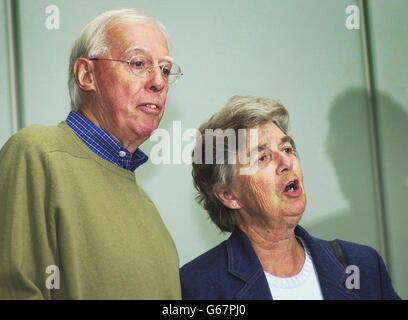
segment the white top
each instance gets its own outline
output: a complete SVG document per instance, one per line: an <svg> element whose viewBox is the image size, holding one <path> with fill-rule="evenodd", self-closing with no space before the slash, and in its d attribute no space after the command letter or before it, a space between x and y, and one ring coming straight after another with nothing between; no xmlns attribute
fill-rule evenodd
<svg viewBox="0 0 408 320"><path fill-rule="evenodd" d="M272 296L274 300L323 300L320 286L315 268L310 254L303 240L299 237L297 237L301 242L305 250L305 256L306 256L304 264L301 270L296 276L284 278L275 276L266 272L265 273Z"/></svg>

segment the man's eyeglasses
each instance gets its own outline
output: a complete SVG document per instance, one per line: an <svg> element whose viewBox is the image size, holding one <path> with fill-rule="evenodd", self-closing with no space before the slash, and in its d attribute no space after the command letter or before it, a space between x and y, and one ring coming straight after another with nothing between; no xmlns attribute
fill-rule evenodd
<svg viewBox="0 0 408 320"><path fill-rule="evenodd" d="M176 64L171 62L165 62L160 64L154 65L152 61L146 57L142 55L138 55L133 57L128 60L122 60L106 58L96 58L98 57L89 58L89 60L95 61L104 60L122 62L127 63L132 73L137 76L146 78L150 75L154 68L159 67L163 78L168 84L172 84L176 82L183 74L180 67Z"/></svg>

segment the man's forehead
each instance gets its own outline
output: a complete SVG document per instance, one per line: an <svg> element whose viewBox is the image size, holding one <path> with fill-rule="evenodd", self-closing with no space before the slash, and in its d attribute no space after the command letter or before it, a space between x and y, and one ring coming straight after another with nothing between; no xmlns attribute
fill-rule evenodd
<svg viewBox="0 0 408 320"><path fill-rule="evenodd" d="M124 51L124 54L134 53L135 54L141 54L149 56L152 56L152 54L149 48L143 46L135 45L137 46L132 46L128 48ZM165 60L171 62L173 62L173 58L169 56L165 56L160 60Z"/></svg>
<svg viewBox="0 0 408 320"><path fill-rule="evenodd" d="M162 32L153 24L146 22L137 22L127 19L117 21L109 26L106 30L107 41L112 49L122 54L133 51L138 51L152 55L154 51L158 48L163 55L168 54L168 47L167 40Z"/></svg>

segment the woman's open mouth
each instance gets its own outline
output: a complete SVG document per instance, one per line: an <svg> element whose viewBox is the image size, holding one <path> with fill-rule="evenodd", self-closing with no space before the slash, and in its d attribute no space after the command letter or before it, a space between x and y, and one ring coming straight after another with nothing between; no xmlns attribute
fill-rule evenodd
<svg viewBox="0 0 408 320"><path fill-rule="evenodd" d="M299 196L302 192L302 189L299 183L299 180L295 179L297 180L291 180L286 186L283 193L291 197L295 197Z"/></svg>

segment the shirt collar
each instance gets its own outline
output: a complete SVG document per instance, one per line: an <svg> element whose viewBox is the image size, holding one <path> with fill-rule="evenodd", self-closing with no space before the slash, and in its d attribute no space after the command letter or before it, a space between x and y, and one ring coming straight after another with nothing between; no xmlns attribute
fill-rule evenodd
<svg viewBox="0 0 408 320"><path fill-rule="evenodd" d="M80 113L72 110L67 117L66 122L80 139L95 153L102 158L127 170L133 171L148 160L148 156L138 148L133 155L127 149L122 146L122 144Z"/></svg>

